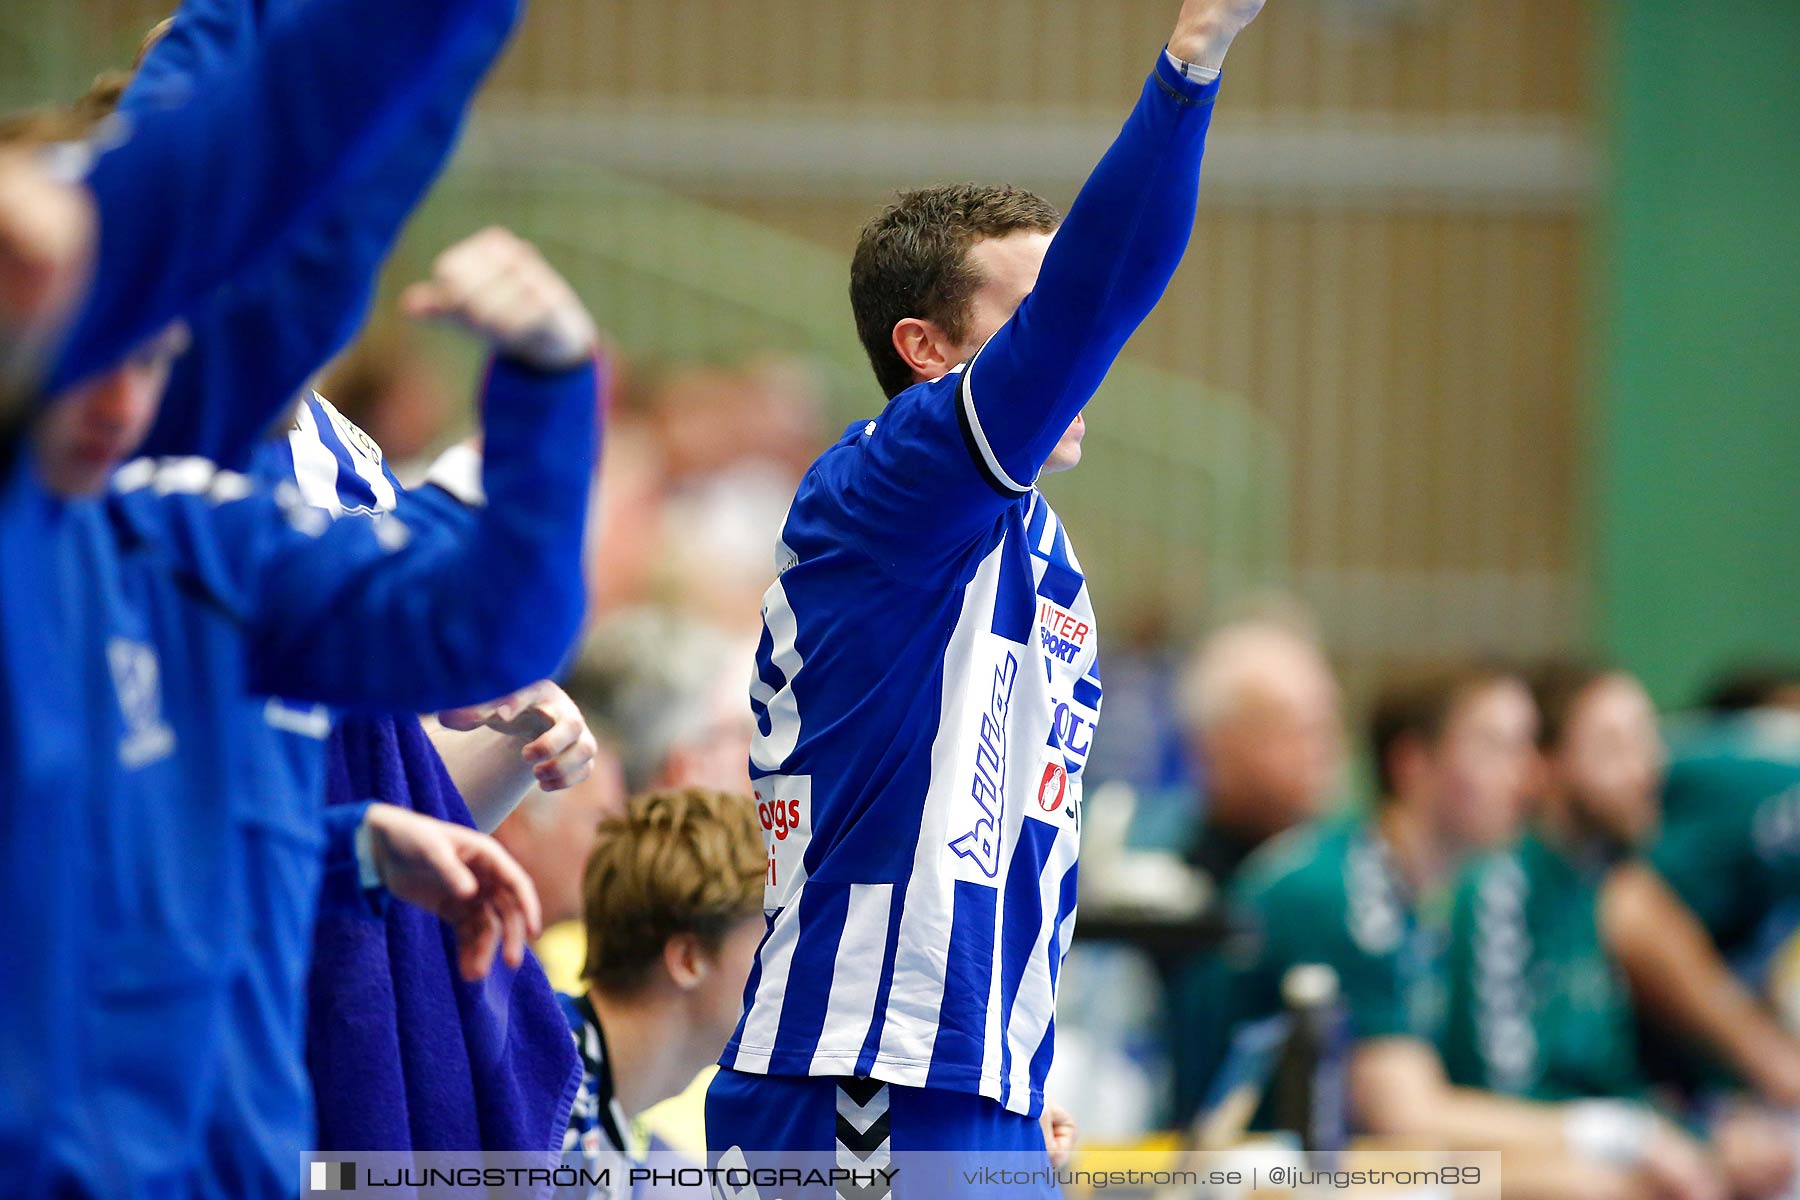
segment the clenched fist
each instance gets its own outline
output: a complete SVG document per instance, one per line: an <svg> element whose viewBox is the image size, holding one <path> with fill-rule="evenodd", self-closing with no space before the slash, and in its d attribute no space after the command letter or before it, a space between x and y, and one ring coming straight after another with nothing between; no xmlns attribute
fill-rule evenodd
<svg viewBox="0 0 1800 1200"><path fill-rule="evenodd" d="M1264 0L1185 0L1168 44L1170 52L1183 61L1202 67L1219 68L1232 41L1260 12Z"/></svg>
<svg viewBox="0 0 1800 1200"><path fill-rule="evenodd" d="M546 262L534 246L501 227L490 227L449 248L437 259L430 279L409 286L401 296L402 311L414 319L439 321L458 326L490 344L495 353L539 370L554 371L575 367L596 353L597 331L593 319L568 283Z"/></svg>

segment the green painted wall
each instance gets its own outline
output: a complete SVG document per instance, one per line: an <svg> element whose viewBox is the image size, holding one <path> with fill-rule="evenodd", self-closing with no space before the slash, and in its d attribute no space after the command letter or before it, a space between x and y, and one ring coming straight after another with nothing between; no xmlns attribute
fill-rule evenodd
<svg viewBox="0 0 1800 1200"><path fill-rule="evenodd" d="M1609 3L1612 206L1601 230L1597 300L1601 347L1594 486L1597 638L1606 649L1643 673L1661 702L1682 704L1724 661L1758 654L1800 660L1800 3L1795 0L1619 0Z"/></svg>

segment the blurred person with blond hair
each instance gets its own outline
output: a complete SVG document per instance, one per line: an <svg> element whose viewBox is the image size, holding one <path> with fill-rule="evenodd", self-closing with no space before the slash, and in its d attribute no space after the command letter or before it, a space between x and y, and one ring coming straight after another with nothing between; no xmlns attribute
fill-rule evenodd
<svg viewBox="0 0 1800 1200"><path fill-rule="evenodd" d="M623 1161L638 1152L631 1134L633 1118L680 1091L716 1057L734 1027L762 931L761 897L767 863L755 804L745 795L687 787L655 790L632 798L623 814L604 823L581 880L587 949L582 991L562 1000L585 1070L570 1116L563 1151L593 1169L612 1168L612 1186L594 1196L629 1196Z"/></svg>
<svg viewBox="0 0 1800 1200"><path fill-rule="evenodd" d="M1203 638L1180 678L1178 700L1188 742L1201 774L1201 822L1188 848L1187 861L1206 877L1217 913L1228 929L1232 916L1223 895L1245 859L1276 835L1318 819L1343 779L1344 739L1341 692L1328 662L1302 618L1291 612L1265 611L1227 622ZM1223 1007L1230 976L1222 956L1211 949L1198 954L1174 981L1168 999L1175 1116L1184 1121L1198 1109L1224 1050L1222 1039L1188 1035Z"/></svg>

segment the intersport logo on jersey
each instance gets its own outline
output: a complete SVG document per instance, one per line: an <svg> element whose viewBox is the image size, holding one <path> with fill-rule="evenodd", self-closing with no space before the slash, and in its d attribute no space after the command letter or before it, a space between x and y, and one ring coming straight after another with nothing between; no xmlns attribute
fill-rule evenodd
<svg viewBox="0 0 1800 1200"><path fill-rule="evenodd" d="M1072 613L1047 599L1040 599L1038 616L1039 640L1046 654L1064 663L1072 664L1087 645L1093 627Z"/></svg>

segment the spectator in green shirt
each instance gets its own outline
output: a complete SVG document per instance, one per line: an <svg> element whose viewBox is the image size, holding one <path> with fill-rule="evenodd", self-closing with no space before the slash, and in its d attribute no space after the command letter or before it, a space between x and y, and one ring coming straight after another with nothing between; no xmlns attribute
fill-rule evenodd
<svg viewBox="0 0 1800 1200"><path fill-rule="evenodd" d="M1604 1098L1634 1102L1647 1115L1650 1096L1638 1052L1636 1016L1628 980L1607 940L1624 907L1658 915L1665 938L1693 922L1675 903L1657 905L1608 884L1655 831L1665 754L1652 702L1638 681L1623 672L1565 664L1546 671L1535 681L1542 759L1537 811L1531 829L1516 845L1480 860L1464 874L1454 906L1446 1067L1453 1083L1546 1102ZM1753 1108L1734 1106L1721 1110L1711 1128L1709 1148L1735 1196L1766 1197L1784 1192L1795 1171L1791 1135ZM1710 987L1735 987L1715 961Z"/></svg>
<svg viewBox="0 0 1800 1200"><path fill-rule="evenodd" d="M1655 1078L1700 1094L1743 1085L1780 1107L1800 1108L1800 1040L1782 1026L1761 994L1770 990L1765 975L1783 936L1800 924L1800 716L1783 703L1794 689L1778 682L1753 690L1745 683L1721 690L1708 722L1686 736L1663 785L1661 825L1648 846L1648 867L1621 868L1607 881L1608 944L1628 972L1638 1005L1657 1022L1686 1035L1679 1040L1647 1036L1640 1045Z"/></svg>
<svg viewBox="0 0 1800 1200"><path fill-rule="evenodd" d="M1800 901L1800 760L1788 761L1766 753L1749 756L1728 742L1716 741L1674 765L1666 786L1667 820L1649 856L1654 867L1697 915L1726 958L1740 962L1753 955L1767 920Z"/></svg>
<svg viewBox="0 0 1800 1200"><path fill-rule="evenodd" d="M1719 1178L1696 1141L1648 1109L1610 1101L1544 1103L1452 1083L1445 1070L1448 904L1452 880L1472 855L1507 845L1519 834L1536 765L1536 707L1519 677L1497 669L1466 668L1388 690L1376 703L1370 732L1381 797L1374 813L1283 836L1250 858L1233 889L1233 897L1258 928L1237 961L1228 1007L1235 1018L1248 1020L1276 1009L1280 981L1294 965L1323 962L1336 972L1353 1040L1348 1067L1350 1113L1358 1129L1384 1138L1454 1148L1503 1150L1508 1194L1559 1200L1646 1196L1712 1200L1725 1194Z"/></svg>
<svg viewBox="0 0 1800 1200"><path fill-rule="evenodd" d="M1316 821L1343 784L1344 739L1340 688L1321 647L1299 618L1272 612L1224 623L1201 641L1184 671L1179 690L1184 737L1203 769L1202 820L1187 851L1188 862L1205 877L1215 904L1220 902L1241 865L1255 850L1283 831ZM1210 1021L1223 1005L1230 976L1219 954L1210 951L1198 954L1179 976L1169 1003L1175 1111L1179 1120L1189 1118L1200 1106L1225 1050L1223 1037L1189 1037L1187 1031ZM1232 921L1229 906L1219 903L1226 925Z"/></svg>

